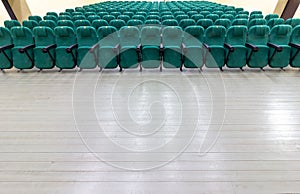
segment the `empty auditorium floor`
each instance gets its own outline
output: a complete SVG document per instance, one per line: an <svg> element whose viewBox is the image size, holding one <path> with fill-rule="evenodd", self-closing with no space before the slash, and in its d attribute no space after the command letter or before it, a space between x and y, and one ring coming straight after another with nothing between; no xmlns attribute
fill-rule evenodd
<svg viewBox="0 0 300 194"><path fill-rule="evenodd" d="M135 70L127 70L121 73L116 70L108 70L100 73L95 70L88 70L81 72L66 70L60 73L55 70L40 72L30 70L22 73L12 70L0 74L0 193L23 193L38 194L45 193L96 194L119 193L141 194L148 193L196 193L287 193L300 192L300 70L288 68L284 71L271 69L264 71L248 69L244 71L226 69L221 73L217 70L206 69L201 73L196 70L185 70L181 72L177 70L146 70L142 72Z"/></svg>

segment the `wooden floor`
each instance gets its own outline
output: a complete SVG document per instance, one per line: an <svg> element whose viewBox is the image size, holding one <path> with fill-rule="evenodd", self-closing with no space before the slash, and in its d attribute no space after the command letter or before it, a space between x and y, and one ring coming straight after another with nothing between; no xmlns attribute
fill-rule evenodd
<svg viewBox="0 0 300 194"><path fill-rule="evenodd" d="M70 70L59 73L55 71L36 72L32 70L21 73L12 70L0 74L0 194L19 193L39 194L44 193L58 194L121 193L139 194L180 193L184 194L193 193L197 194L204 193L300 193L300 71L296 69L288 69L284 71L269 69L265 71L247 69L243 72L227 69L223 72L205 69L202 73L196 70L185 70L181 72L177 70L148 70L141 72L137 70L128 70L121 73L116 70L107 71L100 73L95 70L79 72Z"/></svg>

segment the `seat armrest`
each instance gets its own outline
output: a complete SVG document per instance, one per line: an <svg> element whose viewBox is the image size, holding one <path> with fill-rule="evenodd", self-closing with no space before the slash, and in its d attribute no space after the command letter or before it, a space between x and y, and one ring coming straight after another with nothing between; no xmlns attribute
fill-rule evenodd
<svg viewBox="0 0 300 194"><path fill-rule="evenodd" d="M255 46L255 45L248 43L246 43L245 46L251 49L253 50L251 51L257 52L258 51L258 47Z"/></svg>
<svg viewBox="0 0 300 194"><path fill-rule="evenodd" d="M89 49L89 52L93 53L95 50L99 48L99 44L98 43L94 45Z"/></svg>
<svg viewBox="0 0 300 194"><path fill-rule="evenodd" d="M161 43L159 47L160 48L160 52L163 52L164 51L164 47L162 43Z"/></svg>
<svg viewBox="0 0 300 194"><path fill-rule="evenodd" d="M300 50L300 44L293 43L289 43L289 46L293 47L299 50Z"/></svg>
<svg viewBox="0 0 300 194"><path fill-rule="evenodd" d="M187 52L187 48L185 44L183 43L182 42L181 46L183 50L184 54L185 53Z"/></svg>
<svg viewBox="0 0 300 194"><path fill-rule="evenodd" d="M53 45L50 45L46 47L42 48L42 52L45 53L46 53L51 49L53 49L57 47L57 45L55 44L51 44Z"/></svg>
<svg viewBox="0 0 300 194"><path fill-rule="evenodd" d="M113 49L113 50L116 54L120 48L120 44L117 44Z"/></svg>
<svg viewBox="0 0 300 194"><path fill-rule="evenodd" d="M205 48L206 49L210 52L211 52L211 48L209 47L210 46L205 43L203 43L203 45Z"/></svg>
<svg viewBox="0 0 300 194"><path fill-rule="evenodd" d="M74 44L72 45L68 48L66 48L67 53L71 53L72 51L73 50L78 48L78 44Z"/></svg>
<svg viewBox="0 0 300 194"><path fill-rule="evenodd" d="M136 50L137 52L141 52L142 46L140 43L138 46L137 44Z"/></svg>
<svg viewBox="0 0 300 194"><path fill-rule="evenodd" d="M34 44L30 44L30 45L25 46L22 48L20 48L18 49L20 53L24 53L26 50L34 48L36 46Z"/></svg>
<svg viewBox="0 0 300 194"><path fill-rule="evenodd" d="M224 47L228 49L229 49L230 52L234 52L234 47L231 45L227 43L224 43Z"/></svg>
<svg viewBox="0 0 300 194"><path fill-rule="evenodd" d="M0 53L5 50L10 49L14 47L14 44L9 44L11 45L5 45L1 47L0 48Z"/></svg>
<svg viewBox="0 0 300 194"><path fill-rule="evenodd" d="M278 45L271 43L267 43L268 46L274 48L276 51L281 52L282 51L282 47L281 47Z"/></svg>

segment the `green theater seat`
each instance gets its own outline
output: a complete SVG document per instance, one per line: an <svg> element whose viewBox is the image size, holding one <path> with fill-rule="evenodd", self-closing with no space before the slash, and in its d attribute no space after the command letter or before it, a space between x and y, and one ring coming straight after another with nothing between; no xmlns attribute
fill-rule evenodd
<svg viewBox="0 0 300 194"><path fill-rule="evenodd" d="M74 31L71 27L62 26L54 28L54 32L56 37L56 42L57 46L56 51L56 65L60 70L65 69L73 69L77 64L77 51L78 45L76 39L76 37Z"/></svg>
<svg viewBox="0 0 300 194"><path fill-rule="evenodd" d="M112 26L104 26L99 28L97 31L99 44L99 65L100 69L104 68L105 69L110 69L115 68L117 67L119 62L117 57L118 55L119 40L118 33L116 28Z"/></svg>
<svg viewBox="0 0 300 194"><path fill-rule="evenodd" d="M160 46L161 42L160 31L161 31L160 27L154 26L146 26L141 29L141 45L142 51L141 49L142 56L142 60L141 64L143 68L157 68L161 66L161 53Z"/></svg>
<svg viewBox="0 0 300 194"><path fill-rule="evenodd" d="M183 54L184 67L187 68L198 68L202 69L203 65L204 65L203 56L203 44L204 28L200 26L190 26L186 28L185 28L184 32L185 31L183 39L183 50L184 56Z"/></svg>
<svg viewBox="0 0 300 194"><path fill-rule="evenodd" d="M55 65L55 61L56 55L55 50L56 46L55 41L55 36L53 31L50 27L38 26L40 27L36 27L33 29L33 33L35 38L35 44L36 46L33 51L34 53L34 58L35 66L41 70L44 69L52 69Z"/></svg>
<svg viewBox="0 0 300 194"><path fill-rule="evenodd" d="M246 64L246 59L247 49L245 45L246 44L247 34L247 27L245 26L233 26L228 29L225 42L226 53L226 57L225 62L228 68L238 68L242 69Z"/></svg>
<svg viewBox="0 0 300 194"><path fill-rule="evenodd" d="M0 27L0 70L9 69L13 67L12 53L11 49L12 49L14 45L13 44L12 36L8 28Z"/></svg>
<svg viewBox="0 0 300 194"><path fill-rule="evenodd" d="M14 47L12 48L13 60L14 67L21 70L24 69L30 69L34 67L33 47L34 48L35 47L34 42L33 35L30 29L26 27L14 27L10 29L12 34Z"/></svg>
<svg viewBox="0 0 300 194"><path fill-rule="evenodd" d="M288 45L290 41L290 36L292 29L293 28L289 25L277 25L272 28L270 33L268 45L270 49L269 54L269 66L273 68L283 68L287 66L288 66L290 57L290 51L291 49L289 45Z"/></svg>
<svg viewBox="0 0 300 194"><path fill-rule="evenodd" d="M268 26L264 25L257 25L251 27L248 32L248 36L246 46L248 47L247 58L247 63L250 68L264 68L268 63L269 47L267 46L268 40L268 36L270 32L270 28Z"/></svg>
<svg viewBox="0 0 300 194"><path fill-rule="evenodd" d="M168 26L163 29L162 34L163 57L163 66L166 68L180 68L182 65L182 35L183 33L181 28L176 26Z"/></svg>
<svg viewBox="0 0 300 194"><path fill-rule="evenodd" d="M139 54L141 50L140 43L140 33L138 28L133 26L126 26L121 28L119 32L120 40L120 67L125 69L130 68L134 68L138 67L138 63L140 62L139 58L140 60Z"/></svg>
<svg viewBox="0 0 300 194"><path fill-rule="evenodd" d="M77 64L80 69L92 69L97 67L98 65L98 52L99 54L97 42L98 44L98 39L97 34L95 28L94 28L90 26L81 26L83 27L78 27L76 33L77 36L78 50Z"/></svg>
<svg viewBox="0 0 300 194"><path fill-rule="evenodd" d="M204 46L206 50L205 53L205 66L209 68L219 68L221 71L223 67L225 59L225 51L224 44L225 42L226 28L222 26L209 26L205 31L204 42Z"/></svg>

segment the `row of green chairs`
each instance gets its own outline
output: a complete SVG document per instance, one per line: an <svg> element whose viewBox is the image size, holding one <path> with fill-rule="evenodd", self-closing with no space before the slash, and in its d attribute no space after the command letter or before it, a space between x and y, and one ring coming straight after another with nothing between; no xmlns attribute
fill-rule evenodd
<svg viewBox="0 0 300 194"><path fill-rule="evenodd" d="M53 30L48 27L35 27L32 31L25 27L12 27L11 32L6 28L0 28L0 70L15 67L22 70L36 67L40 69L51 69L55 66L61 69L71 69L77 66L81 69L92 69L97 67L110 69L118 67L122 68L136 68L140 63L142 68L180 68L184 67L189 68L198 68L202 69L204 65L209 68L219 68L222 70L225 65L230 68L242 68L247 65L252 68L263 68L268 65L273 68L284 68L290 64L293 67L300 67L300 56L298 55L300 48L300 26L293 28L288 25L276 25L271 31L267 25L252 26L247 32L247 27L243 26L232 26L226 31L225 27L221 26L211 26L205 30L200 26L189 26L184 31L179 27L166 27L162 29L156 26L146 26L141 29L129 26L123 27L118 31L113 26L100 27L97 31L92 27L79 27L75 33L73 29L69 27L57 27Z"/></svg>

